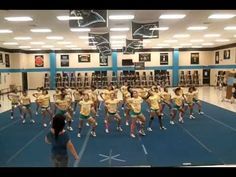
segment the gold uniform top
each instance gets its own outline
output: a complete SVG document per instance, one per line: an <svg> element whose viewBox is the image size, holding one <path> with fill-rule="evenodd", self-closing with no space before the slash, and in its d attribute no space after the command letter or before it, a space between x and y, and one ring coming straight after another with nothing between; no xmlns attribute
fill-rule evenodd
<svg viewBox="0 0 236 177"><path fill-rule="evenodd" d="M122 86L120 89L122 93L122 94L128 91L128 87L126 86Z"/></svg>
<svg viewBox="0 0 236 177"><path fill-rule="evenodd" d="M30 97L28 96L21 96L20 98L22 105L29 105L30 103Z"/></svg>
<svg viewBox="0 0 236 177"><path fill-rule="evenodd" d="M130 92L126 91L123 93L123 100L128 100L126 99L131 98L131 96Z"/></svg>
<svg viewBox="0 0 236 177"><path fill-rule="evenodd" d="M50 101L50 97L47 93L47 95L41 95L38 97L38 101L42 108L43 107L49 107Z"/></svg>
<svg viewBox="0 0 236 177"><path fill-rule="evenodd" d="M119 105L120 100L116 99L112 100L113 99L108 99L105 103L107 106L108 112L111 113L116 113L118 108L118 103Z"/></svg>
<svg viewBox="0 0 236 177"><path fill-rule="evenodd" d="M154 96L150 96L147 100L150 104L150 108L154 110L156 110L160 108L159 105L160 100L159 99L157 95L152 95Z"/></svg>
<svg viewBox="0 0 236 177"><path fill-rule="evenodd" d="M110 95L111 93L115 93L115 92L111 90L112 91L106 90L105 89L102 93L104 100L105 101L109 99L110 99Z"/></svg>
<svg viewBox="0 0 236 177"><path fill-rule="evenodd" d="M61 93L55 93L53 96L54 100L56 101L60 99L61 99Z"/></svg>
<svg viewBox="0 0 236 177"><path fill-rule="evenodd" d="M41 93L43 92L39 92L37 91L32 94L35 95L36 99L43 94Z"/></svg>
<svg viewBox="0 0 236 177"><path fill-rule="evenodd" d="M137 91L139 96L142 98L145 98L148 94L147 90L145 89L138 89Z"/></svg>
<svg viewBox="0 0 236 177"><path fill-rule="evenodd" d="M81 95L79 91L75 91L73 94L75 102L76 101L77 101L81 99Z"/></svg>
<svg viewBox="0 0 236 177"><path fill-rule="evenodd" d="M166 92L162 92L161 95L162 96L164 101L169 104L171 103L171 94Z"/></svg>
<svg viewBox="0 0 236 177"><path fill-rule="evenodd" d="M130 105L132 110L136 113L140 113L141 111L141 105L143 101L144 100L140 97L136 98L130 98L127 100L129 104Z"/></svg>
<svg viewBox="0 0 236 177"><path fill-rule="evenodd" d="M180 96L176 95L172 98L174 102L177 106L182 106L183 104L183 99L182 95L178 95Z"/></svg>
<svg viewBox="0 0 236 177"><path fill-rule="evenodd" d="M65 97L65 98L67 101L70 106L72 102L72 98L70 94L67 94Z"/></svg>
<svg viewBox="0 0 236 177"><path fill-rule="evenodd" d="M198 100L198 91L194 91L193 93L194 95L194 99L197 100Z"/></svg>
<svg viewBox="0 0 236 177"><path fill-rule="evenodd" d="M91 92L92 96L92 100L94 101L97 101L98 99L98 90L95 90Z"/></svg>
<svg viewBox="0 0 236 177"><path fill-rule="evenodd" d="M9 96L12 104L18 104L20 100L19 101L20 96L18 94L14 93L10 93Z"/></svg>
<svg viewBox="0 0 236 177"><path fill-rule="evenodd" d="M87 116L90 115L91 109L91 105L92 107L93 103L91 100L85 101L83 100L78 103L81 105L80 110L80 114L85 115L83 116Z"/></svg>
<svg viewBox="0 0 236 177"><path fill-rule="evenodd" d="M186 92L188 93L185 93L186 102L189 103L193 103L194 93Z"/></svg>
<svg viewBox="0 0 236 177"><path fill-rule="evenodd" d="M57 104L59 109L64 111L67 110L68 110L69 106L68 102L65 98L64 100L59 99L56 101L56 105Z"/></svg>

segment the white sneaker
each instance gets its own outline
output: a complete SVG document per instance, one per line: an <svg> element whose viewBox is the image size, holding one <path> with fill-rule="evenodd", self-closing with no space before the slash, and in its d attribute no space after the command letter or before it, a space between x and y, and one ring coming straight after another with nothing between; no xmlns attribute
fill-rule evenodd
<svg viewBox="0 0 236 177"><path fill-rule="evenodd" d="M133 138L137 137L133 134L131 134L131 137Z"/></svg>
<svg viewBox="0 0 236 177"><path fill-rule="evenodd" d="M122 110L124 110L124 107L122 107Z"/></svg>
<svg viewBox="0 0 236 177"><path fill-rule="evenodd" d="M73 118L72 120L71 118L71 122L74 122Z"/></svg>
<svg viewBox="0 0 236 177"><path fill-rule="evenodd" d="M78 132L77 137L80 138L81 136L80 132L79 134Z"/></svg>
<svg viewBox="0 0 236 177"><path fill-rule="evenodd" d="M45 122L43 125L46 129L47 125Z"/></svg>
<svg viewBox="0 0 236 177"><path fill-rule="evenodd" d="M10 118L11 120L15 118L13 117L12 115Z"/></svg>
<svg viewBox="0 0 236 177"><path fill-rule="evenodd" d="M167 128L166 129L163 125L161 128L160 126L160 130L166 130Z"/></svg>
<svg viewBox="0 0 236 177"><path fill-rule="evenodd" d="M145 110L150 113L150 110L149 109Z"/></svg>
<svg viewBox="0 0 236 177"><path fill-rule="evenodd" d="M151 131L150 132L153 130L151 129L153 128L149 127L148 126L147 131Z"/></svg>
<svg viewBox="0 0 236 177"><path fill-rule="evenodd" d="M22 118L20 119L24 119L23 115L19 116Z"/></svg>
<svg viewBox="0 0 236 177"><path fill-rule="evenodd" d="M200 110L199 114L202 115L205 113L201 111Z"/></svg>
<svg viewBox="0 0 236 177"><path fill-rule="evenodd" d="M24 118L22 122L24 125L26 121L25 120Z"/></svg>
<svg viewBox="0 0 236 177"><path fill-rule="evenodd" d="M35 112L35 115L38 115L38 112Z"/></svg>
<svg viewBox="0 0 236 177"><path fill-rule="evenodd" d="M184 123L184 121L182 117L180 117L179 120L179 122Z"/></svg>
<svg viewBox="0 0 236 177"><path fill-rule="evenodd" d="M192 115L191 114L189 118L191 119L195 119L196 118Z"/></svg>
<svg viewBox="0 0 236 177"><path fill-rule="evenodd" d="M144 131L143 130L139 130L139 134L143 135L144 137L146 135Z"/></svg>
<svg viewBox="0 0 236 177"><path fill-rule="evenodd" d="M170 121L170 124L174 125L175 124L174 121Z"/></svg>
<svg viewBox="0 0 236 177"><path fill-rule="evenodd" d="M73 114L74 115L77 113L74 111Z"/></svg>
<svg viewBox="0 0 236 177"><path fill-rule="evenodd" d="M91 135L94 137L96 137L96 133L93 131L91 131Z"/></svg>
<svg viewBox="0 0 236 177"><path fill-rule="evenodd" d="M107 129L104 130L106 131L104 132L109 133L109 130Z"/></svg>
<svg viewBox="0 0 236 177"><path fill-rule="evenodd" d="M31 121L34 125L35 122L36 121L32 119Z"/></svg>
<svg viewBox="0 0 236 177"><path fill-rule="evenodd" d="M69 126L67 128L69 131L73 131L73 128L70 126Z"/></svg>
<svg viewBox="0 0 236 177"><path fill-rule="evenodd" d="M120 127L117 127L117 130L121 132L124 130Z"/></svg>
<svg viewBox="0 0 236 177"><path fill-rule="evenodd" d="M126 122L126 126L129 126L129 122L127 120Z"/></svg>
<svg viewBox="0 0 236 177"><path fill-rule="evenodd" d="M89 126L89 123L87 121L86 126Z"/></svg>
<svg viewBox="0 0 236 177"><path fill-rule="evenodd" d="M96 117L100 116L98 115L100 114L96 113Z"/></svg>
<svg viewBox="0 0 236 177"><path fill-rule="evenodd" d="M66 119L65 121L65 125L67 123Z"/></svg>
<svg viewBox="0 0 236 177"><path fill-rule="evenodd" d="M161 113L161 116L164 116L164 113Z"/></svg>

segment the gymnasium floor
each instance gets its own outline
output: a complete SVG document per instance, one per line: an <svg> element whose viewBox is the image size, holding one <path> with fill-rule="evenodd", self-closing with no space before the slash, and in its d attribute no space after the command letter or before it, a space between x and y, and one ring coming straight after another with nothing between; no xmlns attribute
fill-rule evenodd
<svg viewBox="0 0 236 177"><path fill-rule="evenodd" d="M85 126L83 130L81 139L77 138L78 109L73 124L74 131L70 133L71 138L80 156L81 160L79 164L75 164L71 156L70 161L70 166L89 167L129 166L141 166L148 167L153 166L157 167L180 166L190 166L229 165L236 165L236 103L232 104L228 101L220 102L225 93L212 87L203 87L199 89L199 97L203 102L203 107L204 115L199 115L195 112L196 120L188 120L188 112L185 114L185 124L176 123L175 125L169 125L169 117L165 109L164 126L168 129L162 132L158 127L158 122L156 118L153 125L153 132L146 132L146 137L137 137L133 140L129 135L129 128L123 124L123 132L116 132L114 121L111 125L109 135L104 132L103 118L104 117L103 106L99 114L98 121L97 134L96 138L90 137L90 128ZM4 105L3 100L0 116L0 142L1 146L0 157L0 167L50 167L52 163L50 159L50 145L44 144L44 136L50 130L42 127L41 122L41 116L34 116L37 123L33 125L28 122L23 126L19 119L10 120L10 102L4 96ZM148 119L147 105L144 103L143 112ZM123 115L123 110L120 109L120 114ZM30 96L33 91L29 91ZM35 104L32 109L35 110Z"/></svg>

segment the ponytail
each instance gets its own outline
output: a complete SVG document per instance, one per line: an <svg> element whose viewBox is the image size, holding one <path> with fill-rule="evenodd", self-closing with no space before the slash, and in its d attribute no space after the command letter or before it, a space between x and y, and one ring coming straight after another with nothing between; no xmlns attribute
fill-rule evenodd
<svg viewBox="0 0 236 177"><path fill-rule="evenodd" d="M55 137L56 141L57 140L60 132L64 129L65 123L65 116L58 114L53 118L52 128L54 129Z"/></svg>

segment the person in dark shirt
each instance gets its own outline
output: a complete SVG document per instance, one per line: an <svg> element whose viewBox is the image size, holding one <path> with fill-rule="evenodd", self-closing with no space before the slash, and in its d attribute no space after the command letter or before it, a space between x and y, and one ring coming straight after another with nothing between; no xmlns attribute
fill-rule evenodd
<svg viewBox="0 0 236 177"><path fill-rule="evenodd" d="M76 161L79 161L79 157L71 141L68 133L64 130L65 124L65 117L62 115L58 114L53 118L52 127L50 131L46 136L45 138L45 142L52 145L51 148L51 157L54 163L54 166L57 167L67 167L69 159L68 160L68 155L67 148L71 152L74 157Z"/></svg>

